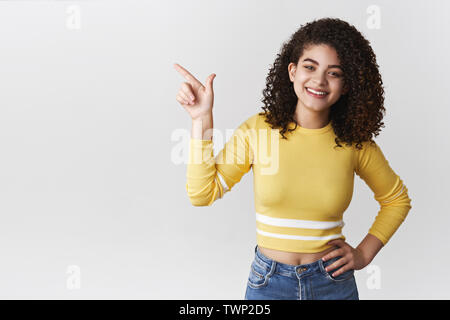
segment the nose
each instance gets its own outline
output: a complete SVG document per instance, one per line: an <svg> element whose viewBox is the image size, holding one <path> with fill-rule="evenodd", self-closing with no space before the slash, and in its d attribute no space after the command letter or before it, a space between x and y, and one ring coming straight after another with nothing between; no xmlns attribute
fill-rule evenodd
<svg viewBox="0 0 450 320"><path fill-rule="evenodd" d="M325 75L321 74L316 75L313 79L313 82L318 86L325 86L326 84L326 79Z"/></svg>

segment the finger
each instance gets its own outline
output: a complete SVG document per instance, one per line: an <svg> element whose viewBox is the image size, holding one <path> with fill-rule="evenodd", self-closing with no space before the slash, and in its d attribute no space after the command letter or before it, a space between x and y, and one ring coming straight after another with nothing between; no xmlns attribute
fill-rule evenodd
<svg viewBox="0 0 450 320"><path fill-rule="evenodd" d="M186 101L182 98L181 97L181 96L177 94L176 99L181 105L187 105Z"/></svg>
<svg viewBox="0 0 450 320"><path fill-rule="evenodd" d="M339 267L347 263L347 262L345 258L341 258L337 260L336 261L329 265L325 268L325 271L329 272L334 270Z"/></svg>
<svg viewBox="0 0 450 320"><path fill-rule="evenodd" d="M178 94L177 93L176 99L179 103L185 106L189 106L189 102L183 98Z"/></svg>
<svg viewBox="0 0 450 320"><path fill-rule="evenodd" d="M213 92L213 80L214 80L216 76L215 74L211 74L207 79L206 81L207 91L212 92Z"/></svg>
<svg viewBox="0 0 450 320"><path fill-rule="evenodd" d="M197 87L203 87L203 86L200 81L193 76L193 75L180 65L175 63L174 66L177 71L191 84Z"/></svg>
<svg viewBox="0 0 450 320"><path fill-rule="evenodd" d="M331 274L333 275L331 276L336 277L342 274L351 269L352 268L348 265L350 264L348 263L346 264L342 267L340 268L336 271Z"/></svg>
<svg viewBox="0 0 450 320"><path fill-rule="evenodd" d="M338 249L333 250L328 253L322 257L322 261L326 261L335 257L342 256L343 256L343 250L342 248L338 248Z"/></svg>
<svg viewBox="0 0 450 320"><path fill-rule="evenodd" d="M192 88L190 84L185 82L183 82L181 86L181 91L186 94L186 97L190 99L188 100L195 100L195 96L193 92L192 93Z"/></svg>
<svg viewBox="0 0 450 320"><path fill-rule="evenodd" d="M346 242L341 239L333 239L335 240L328 241L327 244L330 245L343 246L341 245L346 244L344 243Z"/></svg>
<svg viewBox="0 0 450 320"><path fill-rule="evenodd" d="M183 91L179 91L178 94L183 100L187 102L187 104L192 104L194 103L193 99L192 99Z"/></svg>

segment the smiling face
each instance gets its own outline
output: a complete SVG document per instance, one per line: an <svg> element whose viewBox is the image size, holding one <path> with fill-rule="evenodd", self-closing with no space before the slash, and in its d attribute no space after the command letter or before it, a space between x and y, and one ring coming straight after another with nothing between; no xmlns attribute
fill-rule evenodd
<svg viewBox="0 0 450 320"><path fill-rule="evenodd" d="M305 108L309 111L318 112L329 112L329 108L339 99L341 95L347 93L349 89L344 86L343 70L339 67L340 63L335 49L327 45L313 45L305 48L296 66L293 62L289 64L288 69L290 80L293 82L294 90L298 98L297 108ZM306 88L327 93L324 95L318 92L314 93Z"/></svg>

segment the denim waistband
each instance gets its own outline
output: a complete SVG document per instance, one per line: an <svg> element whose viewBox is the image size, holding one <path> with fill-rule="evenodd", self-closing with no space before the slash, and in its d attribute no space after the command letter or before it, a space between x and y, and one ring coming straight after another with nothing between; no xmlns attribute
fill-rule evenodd
<svg viewBox="0 0 450 320"><path fill-rule="evenodd" d="M294 265L287 264L276 261L268 257L261 253L257 244L255 247L255 259L257 263L261 264L261 266L265 267L269 270L273 270L273 272L276 272L293 276L293 277L300 273L302 275L317 272L325 272L324 268L328 265L335 261L341 257L336 257L329 259L325 262L320 259L314 262L306 264Z"/></svg>

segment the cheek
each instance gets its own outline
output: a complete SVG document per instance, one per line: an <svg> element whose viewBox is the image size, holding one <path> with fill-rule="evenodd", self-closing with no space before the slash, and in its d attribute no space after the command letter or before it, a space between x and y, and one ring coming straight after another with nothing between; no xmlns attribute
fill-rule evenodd
<svg viewBox="0 0 450 320"><path fill-rule="evenodd" d="M331 85L330 86L334 92L336 92L340 94L341 92L342 94L343 88L344 86L342 82L336 82Z"/></svg>
<svg viewBox="0 0 450 320"><path fill-rule="evenodd" d="M306 84L307 79L301 77L297 77L294 81L293 86L294 84L294 90L298 96L304 92L304 88Z"/></svg>
<svg viewBox="0 0 450 320"><path fill-rule="evenodd" d="M294 84L294 90L298 96L301 92L302 88L302 84L297 81L295 81Z"/></svg>
<svg viewBox="0 0 450 320"><path fill-rule="evenodd" d="M304 84L297 82L295 82L294 85L294 90L297 97L298 98L300 98L304 96L305 95L304 88Z"/></svg>

